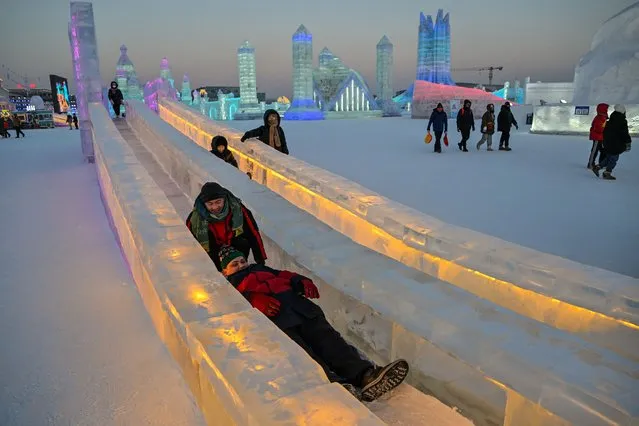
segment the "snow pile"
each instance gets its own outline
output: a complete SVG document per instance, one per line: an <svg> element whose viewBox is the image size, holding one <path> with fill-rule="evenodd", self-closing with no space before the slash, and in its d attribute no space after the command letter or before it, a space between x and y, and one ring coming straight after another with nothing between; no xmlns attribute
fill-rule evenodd
<svg viewBox="0 0 639 426"><path fill-rule="evenodd" d="M574 82L575 86L573 103L580 105L590 105L604 102L610 104L620 103L629 104L639 104L639 1L606 21L594 36L590 51L582 57L575 70Z"/></svg>

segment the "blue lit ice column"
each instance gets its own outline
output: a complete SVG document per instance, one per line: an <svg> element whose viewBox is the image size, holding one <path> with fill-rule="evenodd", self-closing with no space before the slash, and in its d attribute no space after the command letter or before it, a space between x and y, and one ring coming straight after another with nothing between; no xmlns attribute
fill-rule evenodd
<svg viewBox="0 0 639 426"><path fill-rule="evenodd" d="M181 100L182 102L190 104L192 102L191 95L191 89L189 76L186 72L183 77L183 79L181 89Z"/></svg>
<svg viewBox="0 0 639 426"><path fill-rule="evenodd" d="M377 64L376 68L377 74L377 94L382 111L384 116L400 115L392 99L394 94L392 85L393 77L393 45L387 37L383 36L377 45Z"/></svg>
<svg viewBox="0 0 639 426"><path fill-rule="evenodd" d="M308 30L301 24L297 31L293 34L292 39L293 67L293 99L290 107L286 112L284 118L287 120L319 120L324 119L323 113L319 110L314 101L313 96L313 76L312 63L313 59L312 52L312 36Z"/></svg>
<svg viewBox="0 0 639 426"><path fill-rule="evenodd" d="M256 71L255 50L247 40L237 49L240 93L240 109L259 109L256 84Z"/></svg>
<svg viewBox="0 0 639 426"><path fill-rule="evenodd" d="M418 40L417 67L416 80L429 81L432 69L432 65L434 26L430 15L426 16L420 11L420 23L418 31Z"/></svg>

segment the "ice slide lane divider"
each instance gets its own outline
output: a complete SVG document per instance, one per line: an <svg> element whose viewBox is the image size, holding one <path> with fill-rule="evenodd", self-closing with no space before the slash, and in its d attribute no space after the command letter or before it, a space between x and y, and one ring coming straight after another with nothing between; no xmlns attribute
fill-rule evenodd
<svg viewBox="0 0 639 426"><path fill-rule="evenodd" d="M243 173L213 157L140 103L131 105L127 120L140 140L184 192L192 199L205 181L217 181L242 197L243 201L254 213L266 242L270 265L291 269L312 277L319 284L322 297L319 301L335 327L372 359L380 363L396 357L407 358L411 364L411 383L450 405L456 406L479 425L524 425L533 420L546 425L564 425L566 421L579 425L629 424L637 419L639 408L634 402L639 398L637 363L608 350L584 341L581 337L551 327L503 308L435 278L420 274L405 265L360 245L246 177Z"/></svg>
<svg viewBox="0 0 639 426"><path fill-rule="evenodd" d="M159 334L180 366L208 423L212 425L325 425L329 424L362 425L383 425L381 421L338 384L330 384L317 364L265 317L252 308L245 300L211 265L210 259L193 239L165 195L157 186L122 138L102 104L90 104L95 146L96 164L102 195L124 255L129 265L143 300Z"/></svg>
<svg viewBox="0 0 639 426"><path fill-rule="evenodd" d="M581 335L588 340L639 360L639 345L628 345L628 341L638 341L639 325L639 280L530 249L467 229L446 224L434 218L388 199L346 179L292 157L282 155L260 143L239 143L240 132L223 127L183 105L163 98L158 109L162 118L197 144L208 149L212 136L219 134L226 136L242 170L251 172L254 179L355 241L424 273L434 276L513 311L560 329Z"/></svg>

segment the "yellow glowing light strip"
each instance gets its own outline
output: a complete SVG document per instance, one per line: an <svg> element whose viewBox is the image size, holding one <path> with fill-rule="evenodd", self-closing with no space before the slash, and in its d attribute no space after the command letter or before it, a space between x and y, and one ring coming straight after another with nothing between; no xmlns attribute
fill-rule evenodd
<svg viewBox="0 0 639 426"><path fill-rule="evenodd" d="M480 297L519 314L562 330L574 333L593 332L603 332L621 326L639 330L639 325L613 317L517 286L513 283L499 279L434 255L420 251L407 245L402 241L343 207L298 183L234 148L228 147L232 152L252 162L292 187L307 193L332 207L332 209L350 217L354 223L356 228L367 227L382 238L392 243L399 245L413 256L418 256L430 263L436 264L438 273L437 278L450 283ZM475 275L494 285L494 287L465 285L463 278L464 273ZM211 138L211 135L160 105L162 112L173 116L186 125ZM496 296L505 295L519 303L505 303ZM349 237L356 242L376 251L375 248ZM314 214L304 206L296 206L311 214ZM554 313L551 322L547 316L548 312ZM398 255L393 258L403 263ZM455 279L461 275L463 279Z"/></svg>

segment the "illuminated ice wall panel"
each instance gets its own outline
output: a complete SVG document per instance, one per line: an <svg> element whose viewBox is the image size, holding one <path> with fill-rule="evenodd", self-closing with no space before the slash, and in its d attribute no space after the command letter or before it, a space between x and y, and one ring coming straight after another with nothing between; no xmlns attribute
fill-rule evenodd
<svg viewBox="0 0 639 426"><path fill-rule="evenodd" d="M240 92L240 105L254 106L258 105L256 82L256 73L255 50L247 40L237 49Z"/></svg>
<svg viewBox="0 0 639 426"><path fill-rule="evenodd" d="M313 74L312 37L311 33L306 29L304 25L301 25L292 37L293 71L293 100L289 109L286 113L284 118L288 120L318 120L324 118L323 113L318 109L314 100Z"/></svg>

